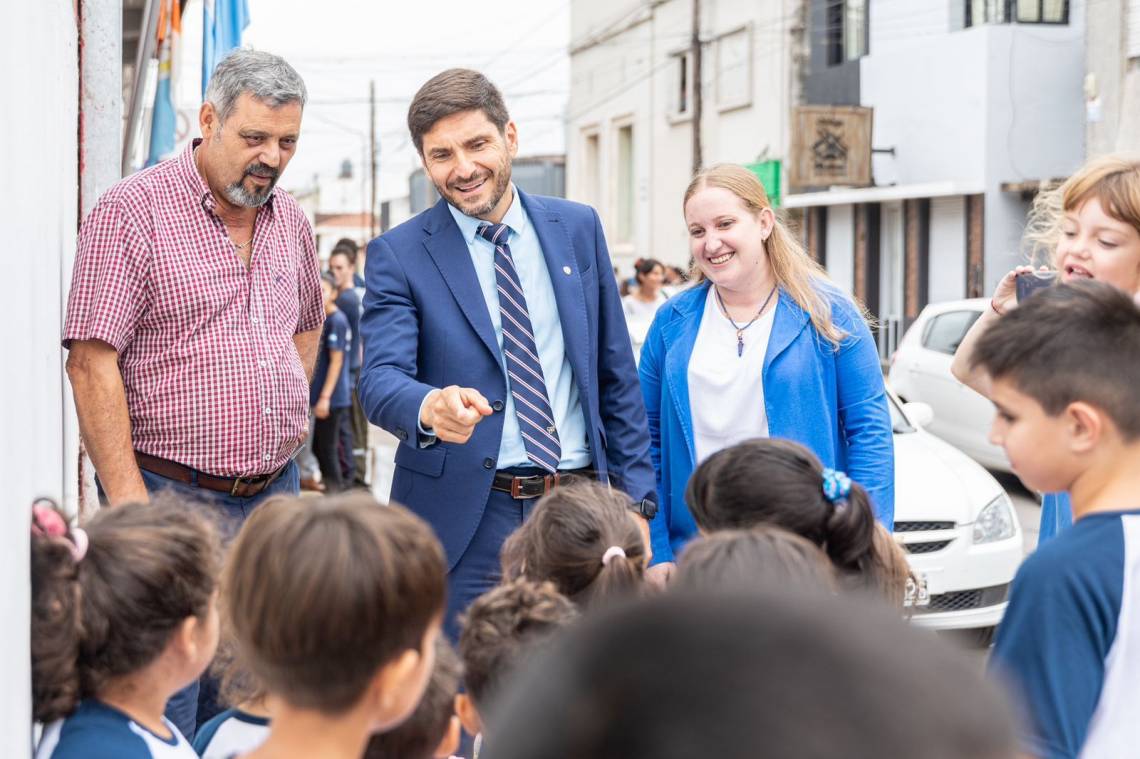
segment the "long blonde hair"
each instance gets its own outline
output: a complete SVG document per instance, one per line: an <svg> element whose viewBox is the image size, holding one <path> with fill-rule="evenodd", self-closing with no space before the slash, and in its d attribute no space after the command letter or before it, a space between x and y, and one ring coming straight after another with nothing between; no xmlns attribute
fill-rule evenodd
<svg viewBox="0 0 1140 759"><path fill-rule="evenodd" d="M819 291L815 283L819 281L830 281L826 271L807 254L777 215L770 237L764 244L775 281L810 318L816 332L826 338L837 349L847 334L833 323L830 301ZM725 189L737 196L752 214L756 215L765 209L771 209L771 204L762 184L754 174L741 166L730 164L718 164L697 172L684 194L683 208L698 190L710 187ZM704 280L704 274L694 266L693 279L698 282Z"/></svg>
<svg viewBox="0 0 1140 759"><path fill-rule="evenodd" d="M1092 198L1096 198L1109 216L1140 231L1140 155L1110 154L1091 159L1060 185L1038 193L1033 202L1023 239L1023 246L1029 259L1035 263L1051 262L1055 267L1057 263L1055 256L1065 213L1076 209Z"/></svg>

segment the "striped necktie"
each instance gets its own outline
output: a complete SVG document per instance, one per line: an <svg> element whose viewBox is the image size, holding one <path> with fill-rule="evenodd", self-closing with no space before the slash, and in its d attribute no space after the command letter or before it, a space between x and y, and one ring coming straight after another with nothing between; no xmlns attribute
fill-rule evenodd
<svg viewBox="0 0 1140 759"><path fill-rule="evenodd" d="M483 224L477 233L495 247L494 261L503 335L503 349L511 394L528 458L536 465L551 472L556 471L561 459L561 447L548 395L524 292L507 241L509 227L504 224Z"/></svg>

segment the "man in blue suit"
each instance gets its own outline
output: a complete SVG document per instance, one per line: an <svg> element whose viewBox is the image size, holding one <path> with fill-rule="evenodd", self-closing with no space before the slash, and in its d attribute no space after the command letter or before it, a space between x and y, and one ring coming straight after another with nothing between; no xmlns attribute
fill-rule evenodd
<svg viewBox="0 0 1140 759"><path fill-rule="evenodd" d="M511 163L518 151L517 130L496 87L478 72L454 68L435 76L420 89L409 108L409 129L428 176L442 197L433 207L369 243L361 331L365 347L359 392L367 417L399 438L391 498L413 509L436 529L449 560L448 630L454 637L456 615L499 580L499 552L504 539L522 523L541 494L577 478L595 478L627 491L644 517L652 519L656 500L646 416L617 287L599 219L593 208L564 200L523 194L511 183Z"/></svg>

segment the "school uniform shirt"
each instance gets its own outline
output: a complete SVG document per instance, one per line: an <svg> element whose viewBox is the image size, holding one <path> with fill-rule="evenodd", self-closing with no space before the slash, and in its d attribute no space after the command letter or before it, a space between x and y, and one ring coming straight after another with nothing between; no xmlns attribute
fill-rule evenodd
<svg viewBox="0 0 1140 759"><path fill-rule="evenodd" d="M358 372L361 366L362 354L362 344L359 338L359 327L361 315L361 295L352 287L338 294L335 304L340 312L345 315L348 321L350 330L346 350L346 359L351 372Z"/></svg>
<svg viewBox="0 0 1140 759"><path fill-rule="evenodd" d="M635 361L639 363L641 349L657 311L667 300L666 295L661 291L653 301L648 302L641 300L636 294L630 294L622 298L622 306L631 340Z"/></svg>
<svg viewBox="0 0 1140 759"><path fill-rule="evenodd" d="M1023 750L1042 759L1136 756L1140 746L1140 510L1086 515L1027 558L1015 577L1006 614L999 629L991 662L992 669L1007 680L1016 701L1024 707Z"/></svg>
<svg viewBox="0 0 1140 759"><path fill-rule="evenodd" d="M202 759L224 759L236 755L242 755L251 751L261 745L269 735L269 719L252 715L237 709L229 709L222 712L202 725L198 730L192 747Z"/></svg>
<svg viewBox="0 0 1140 759"><path fill-rule="evenodd" d="M328 316L323 327L314 374L310 386L310 406L316 406L327 376L330 362L330 351L343 351L344 356L340 372L330 400L330 408L335 409L351 406L351 396L348 377L349 373L349 347L350 327L347 317L338 310Z"/></svg>
<svg viewBox="0 0 1140 759"><path fill-rule="evenodd" d="M93 699L83 701L73 714L65 719L54 722L46 728L35 755L36 759L196 759L197 755L191 745L170 721L163 717L163 722L171 737L162 737L136 722L123 712Z"/></svg>
<svg viewBox="0 0 1140 759"><path fill-rule="evenodd" d="M714 288L710 287L688 367L688 380L694 445L697 464L718 451L749 439L769 437L769 430L762 379L764 362L773 326L776 309L772 307L742 333L743 350L738 354L737 330L720 310L716 300Z"/></svg>

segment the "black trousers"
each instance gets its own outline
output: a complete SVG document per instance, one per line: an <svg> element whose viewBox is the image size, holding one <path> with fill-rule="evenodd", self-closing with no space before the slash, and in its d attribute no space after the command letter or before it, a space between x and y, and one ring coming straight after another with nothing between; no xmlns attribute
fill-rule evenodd
<svg viewBox="0 0 1140 759"><path fill-rule="evenodd" d="M350 484L344 481L338 454L338 444L343 417L349 412L349 407L332 408L325 419L315 419L312 446L313 452L318 462L326 494L342 491Z"/></svg>

